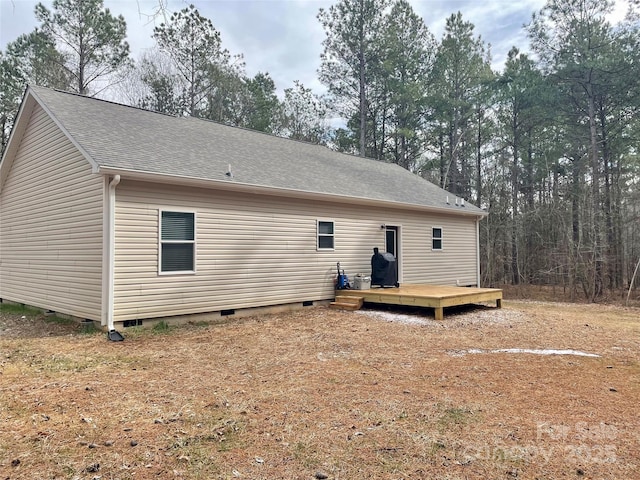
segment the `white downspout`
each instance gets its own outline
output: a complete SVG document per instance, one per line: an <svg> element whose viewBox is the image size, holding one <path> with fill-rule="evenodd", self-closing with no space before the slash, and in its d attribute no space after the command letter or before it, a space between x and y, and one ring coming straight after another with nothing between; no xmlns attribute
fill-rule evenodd
<svg viewBox="0 0 640 480"><path fill-rule="evenodd" d="M480 224L482 217L477 217L476 224L476 250L477 254L476 255L476 264L477 278L476 283L477 289L481 287L480 283L481 279L480 268Z"/></svg>
<svg viewBox="0 0 640 480"><path fill-rule="evenodd" d="M123 339L122 335L115 331L114 324L114 288L115 266L115 190L121 180L120 175L115 175L108 186L108 228L107 263L107 318L108 336L109 340L118 341Z"/></svg>

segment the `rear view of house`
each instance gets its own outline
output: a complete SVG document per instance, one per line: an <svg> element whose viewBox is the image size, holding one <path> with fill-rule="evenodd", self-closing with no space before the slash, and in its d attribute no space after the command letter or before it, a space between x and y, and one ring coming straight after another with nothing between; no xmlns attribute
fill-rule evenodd
<svg viewBox="0 0 640 480"><path fill-rule="evenodd" d="M266 306L310 305L333 298L337 261L350 274L369 273L373 246L396 256L399 282L451 285L479 285L478 223L485 213L475 206L454 201L454 196L399 166L334 152L327 148L197 119L174 117L73 94L32 86L26 92L10 141L0 164L0 298L97 321L103 325L134 324L143 320L194 314L224 315Z"/></svg>

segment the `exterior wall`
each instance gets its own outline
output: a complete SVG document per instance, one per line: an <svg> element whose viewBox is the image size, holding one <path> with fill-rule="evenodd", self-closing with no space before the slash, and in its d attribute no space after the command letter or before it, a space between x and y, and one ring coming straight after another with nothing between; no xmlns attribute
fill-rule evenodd
<svg viewBox="0 0 640 480"><path fill-rule="evenodd" d="M164 185L160 186L123 180L116 190L115 301L114 321L119 321L330 299L334 297L334 281L337 261L351 277L360 272L369 274L372 248L378 246L383 252L385 236L380 224L399 226L401 266L400 283L475 284L477 276L476 219L471 217L465 218L389 209L379 209L277 197L270 197ZM196 211L196 274L158 275L159 209ZM335 251L316 251L316 220L331 220L335 222ZM443 227L444 249L436 252L431 250L431 228Z"/></svg>
<svg viewBox="0 0 640 480"><path fill-rule="evenodd" d="M101 320L102 272L102 225L103 177L91 174L91 166L40 107L35 106L6 181L0 193L0 298L93 320Z"/></svg>
<svg viewBox="0 0 640 480"><path fill-rule="evenodd" d="M458 216L422 216L423 226L417 224L406 232L404 240L411 252L409 256L405 256L403 260L405 271L405 283L421 283L456 286L477 286L477 260L476 219ZM432 250L432 227L441 227L443 231L442 242L442 250Z"/></svg>

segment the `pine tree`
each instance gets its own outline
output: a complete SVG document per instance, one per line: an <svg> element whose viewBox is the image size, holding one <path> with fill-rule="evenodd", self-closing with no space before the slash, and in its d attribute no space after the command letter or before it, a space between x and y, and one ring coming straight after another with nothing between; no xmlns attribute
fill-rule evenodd
<svg viewBox="0 0 640 480"><path fill-rule="evenodd" d="M53 0L53 12L49 10L41 3L36 6L35 13L37 19L42 23L41 28L55 43L60 52L64 55L64 67L74 80L72 87L80 94L96 93L116 82L114 76L130 64L129 53L129 46L126 40L126 24L123 15L115 17L104 6L102 0Z"/></svg>
<svg viewBox="0 0 640 480"><path fill-rule="evenodd" d="M428 84L427 79L433 67L437 47L435 39L419 16L415 14L410 4L405 0L398 0L385 17L382 33L383 53L379 76L388 90L386 97L388 104L388 117L386 121L390 139L388 148L390 160L410 170L415 171L424 150L424 137L425 119L428 109L427 100Z"/></svg>
<svg viewBox="0 0 640 480"><path fill-rule="evenodd" d="M368 132L368 123L372 120L371 111L372 84L371 71L374 65L380 61L381 51L380 32L385 10L389 0L341 0L327 10L321 9L318 16L326 34L319 72L320 81L326 85L332 98L332 107L346 119L357 114L359 137L359 153L364 157L367 153L366 148L371 136Z"/></svg>
<svg viewBox="0 0 640 480"><path fill-rule="evenodd" d="M16 40L7 44L6 53L0 52L0 118L1 151L6 144L25 89L28 84L64 89L68 89L71 81L69 74L64 66L65 56L56 50L53 40L43 31L37 29L30 33L19 36Z"/></svg>
<svg viewBox="0 0 640 480"><path fill-rule="evenodd" d="M244 65L240 56L232 58L228 50L223 49L220 34L214 27L210 20L202 16L194 6L190 6L173 14L167 24L163 23L154 29L154 37L160 50L171 59L183 85L186 111L188 115L224 121L226 116L223 112L223 99L216 97L217 89L224 89L224 83L230 80L240 82L240 72Z"/></svg>

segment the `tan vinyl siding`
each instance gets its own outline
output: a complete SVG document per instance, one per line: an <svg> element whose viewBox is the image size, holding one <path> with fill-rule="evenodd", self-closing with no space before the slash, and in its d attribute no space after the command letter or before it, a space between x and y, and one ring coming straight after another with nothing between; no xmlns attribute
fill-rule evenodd
<svg viewBox="0 0 640 480"><path fill-rule="evenodd" d="M103 189L102 178L91 173L91 166L42 109L35 106L5 184L0 193L0 297L6 299L84 318L101 320L102 215Z"/></svg>
<svg viewBox="0 0 640 480"><path fill-rule="evenodd" d="M384 233L381 224L398 226L401 258L401 283L476 284L476 257L475 218L458 218L392 209L378 209L278 197L257 196L165 185L161 186L123 180L116 192L115 321L254 307L334 298L333 282L338 260L351 277L359 272L370 273L370 259L374 245L384 250ZM159 213L161 209L196 212L196 274L158 275L158 241ZM318 219L335 221L335 251L316 250ZM431 226L443 227L444 251L431 251Z"/></svg>
<svg viewBox="0 0 640 480"><path fill-rule="evenodd" d="M411 272L405 279L405 283L427 283L445 285L477 285L477 261L476 220L471 218L448 216L424 216L425 225L423 229L412 229L406 232L405 242L414 254L404 258L404 264L405 272ZM433 227L442 228L442 250L432 250L432 231Z"/></svg>

